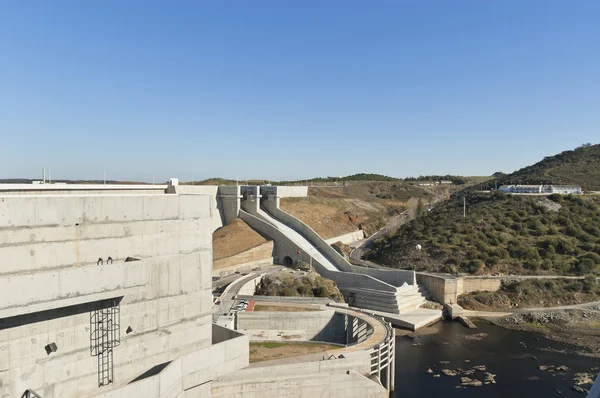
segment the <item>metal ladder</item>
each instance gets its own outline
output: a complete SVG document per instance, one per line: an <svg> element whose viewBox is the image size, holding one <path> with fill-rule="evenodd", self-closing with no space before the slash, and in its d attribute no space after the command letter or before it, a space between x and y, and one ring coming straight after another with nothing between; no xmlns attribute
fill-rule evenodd
<svg viewBox="0 0 600 398"><path fill-rule="evenodd" d="M113 348L120 344L120 312L119 301L115 298L102 301L100 309L90 312L90 354L97 357L98 369L98 386L101 387L110 384L114 382Z"/></svg>

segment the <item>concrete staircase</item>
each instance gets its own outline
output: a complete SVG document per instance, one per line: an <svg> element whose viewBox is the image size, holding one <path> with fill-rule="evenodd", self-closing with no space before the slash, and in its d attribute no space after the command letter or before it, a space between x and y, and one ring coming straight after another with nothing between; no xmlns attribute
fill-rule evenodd
<svg viewBox="0 0 600 398"><path fill-rule="evenodd" d="M426 288L422 284L417 286L410 286L399 288L396 293L356 287L346 287L343 292L347 303L351 306L396 314L401 314L420 307L427 299L430 295Z"/></svg>

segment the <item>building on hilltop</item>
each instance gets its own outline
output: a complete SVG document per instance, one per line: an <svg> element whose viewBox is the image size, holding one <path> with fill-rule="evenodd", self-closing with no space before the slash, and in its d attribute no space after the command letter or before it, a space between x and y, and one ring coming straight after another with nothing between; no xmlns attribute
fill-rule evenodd
<svg viewBox="0 0 600 398"><path fill-rule="evenodd" d="M551 191L552 193L563 194L582 194L582 190L580 186L568 185L551 185Z"/></svg>
<svg viewBox="0 0 600 398"><path fill-rule="evenodd" d="M552 193L561 194L582 194L582 190L580 186L570 185L504 185L499 188L499 190L507 193L520 194L554 194Z"/></svg>

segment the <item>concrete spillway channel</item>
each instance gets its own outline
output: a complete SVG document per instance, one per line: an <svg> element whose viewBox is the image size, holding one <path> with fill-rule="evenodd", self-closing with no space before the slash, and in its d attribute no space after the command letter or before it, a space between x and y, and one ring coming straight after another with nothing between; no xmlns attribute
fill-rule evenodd
<svg viewBox="0 0 600 398"><path fill-rule="evenodd" d="M441 319L441 311L418 308L429 294L423 286L417 286L415 271L377 269L354 266L345 259L308 226L301 221L280 209L277 187L243 186L237 196L240 202L239 217L254 229L272 238L275 242L275 256L281 261L293 262L297 260L311 262L316 271L324 277L334 281L350 306L369 310L373 313L384 317L394 325L414 330Z"/></svg>

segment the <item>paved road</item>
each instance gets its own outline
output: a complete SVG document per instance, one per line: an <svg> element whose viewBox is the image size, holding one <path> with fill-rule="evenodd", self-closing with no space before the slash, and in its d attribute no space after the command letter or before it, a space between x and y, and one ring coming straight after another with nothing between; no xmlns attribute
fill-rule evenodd
<svg viewBox="0 0 600 398"><path fill-rule="evenodd" d="M371 246L374 241L383 235L388 234L391 230L396 228L403 224L408 218L408 212L404 212L390 219L390 220L386 226L385 226L365 240L351 251L349 256L351 263L371 268L386 268L375 263L362 259L364 254Z"/></svg>
<svg viewBox="0 0 600 398"><path fill-rule="evenodd" d="M596 308L600 308L600 301L595 301L593 302L584 303L578 304L561 306L549 307L524 308L510 311L517 313L535 311L548 311L563 310L567 310L580 309L595 312L600 312L600 310L593 308L586 308L589 307L599 306Z"/></svg>

